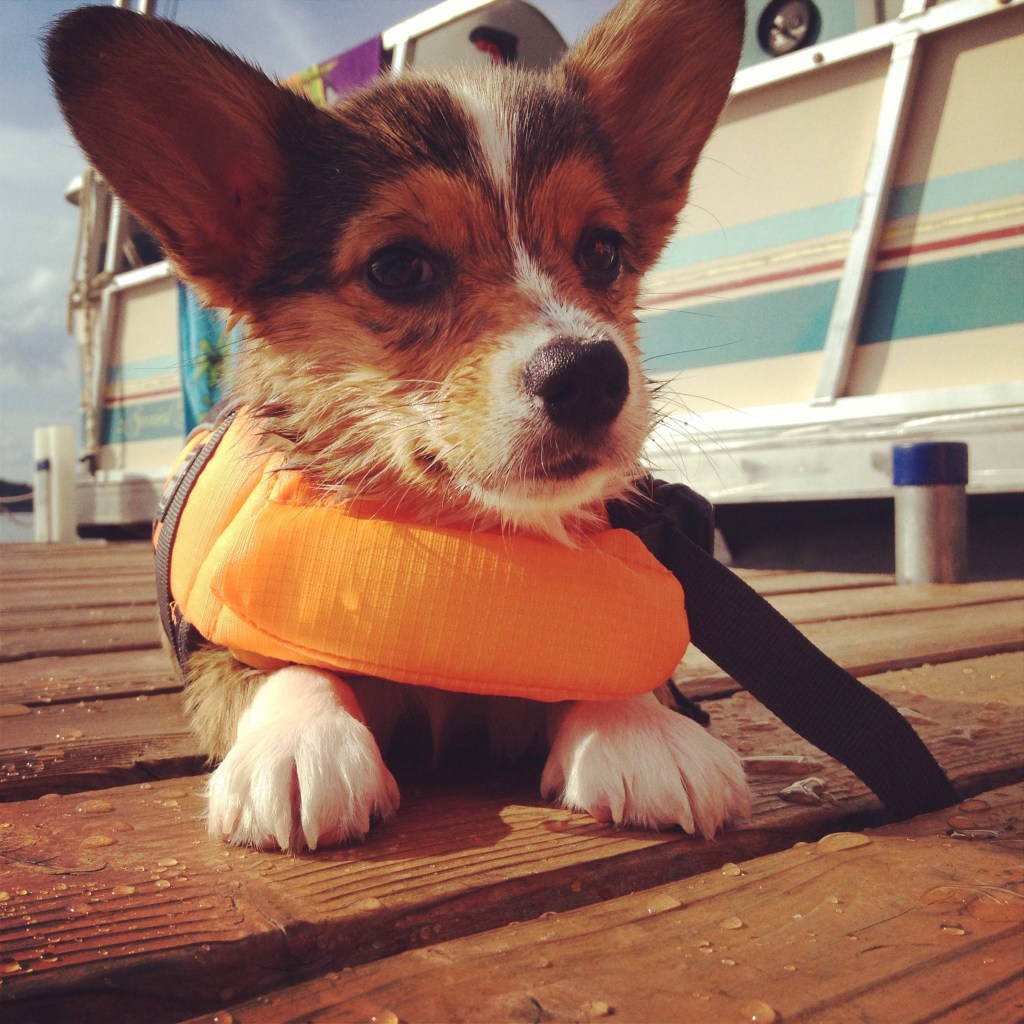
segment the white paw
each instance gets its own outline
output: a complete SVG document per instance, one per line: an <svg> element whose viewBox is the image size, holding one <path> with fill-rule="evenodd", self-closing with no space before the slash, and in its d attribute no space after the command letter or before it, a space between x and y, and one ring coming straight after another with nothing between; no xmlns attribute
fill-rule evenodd
<svg viewBox="0 0 1024 1024"><path fill-rule="evenodd" d="M726 823L744 816L749 810L749 793L739 757L697 723L661 705L653 696L618 701L574 703L563 713L542 775L541 788L547 798L559 798L568 809L585 811L601 821L656 830L679 825L687 832L711 837Z"/></svg>
<svg viewBox="0 0 1024 1024"><path fill-rule="evenodd" d="M345 685L326 672L291 666L273 674L261 688L239 724L235 745L210 778L208 828L210 834L227 837L232 844L297 851L338 844L365 836L373 818L388 818L399 805L398 789L369 730L341 704L352 696Z"/></svg>

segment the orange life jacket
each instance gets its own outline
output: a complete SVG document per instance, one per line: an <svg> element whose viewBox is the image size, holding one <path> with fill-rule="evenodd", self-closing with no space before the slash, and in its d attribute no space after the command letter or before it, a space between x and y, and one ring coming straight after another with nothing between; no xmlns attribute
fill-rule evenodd
<svg viewBox="0 0 1024 1024"><path fill-rule="evenodd" d="M681 586L629 530L607 528L586 535L572 548L521 534L470 531L381 517L381 506L365 500L326 501L299 471L283 469L284 456L258 455L254 425L243 409L218 430L192 439L165 491L163 510L175 506L174 521L158 521L154 542L166 552L169 604L164 616L165 629L185 623L207 641L229 648L238 659L261 669L295 663L451 690L543 700L612 699L649 692L664 682L681 659L689 640Z"/></svg>

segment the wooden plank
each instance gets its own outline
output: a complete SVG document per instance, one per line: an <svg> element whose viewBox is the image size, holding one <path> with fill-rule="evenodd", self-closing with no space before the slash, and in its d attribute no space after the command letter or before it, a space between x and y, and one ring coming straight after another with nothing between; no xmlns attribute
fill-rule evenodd
<svg viewBox="0 0 1024 1024"><path fill-rule="evenodd" d="M981 710L989 712L988 717L998 716L1005 707L1017 708L1024 705L1024 652L1014 652L958 662L936 664L914 669L904 669L873 676L869 682L896 704L906 704L916 693L944 701L983 705Z"/></svg>
<svg viewBox="0 0 1024 1024"><path fill-rule="evenodd" d="M963 701L953 695L951 666L925 666L904 672L866 678L864 682L900 709L963 795L1024 779L1024 751L1020 742L1024 732L1024 654L1010 654L955 665L959 679L988 676L988 687ZM767 786L759 786L759 813L770 813L786 798L782 790L803 778L816 777L822 779L824 797L850 801L867 792L853 775L784 725L750 695L742 691L706 706L711 714L714 732L738 751L745 760L749 777L754 781L777 779L774 805ZM787 798L800 799L800 793Z"/></svg>
<svg viewBox="0 0 1024 1024"><path fill-rule="evenodd" d="M5 663L0 669L4 702L31 706L116 697L128 697L180 690L181 680L171 662L169 655L161 646L142 650L92 653L74 657L38 657Z"/></svg>
<svg viewBox="0 0 1024 1024"><path fill-rule="evenodd" d="M549 912L582 905L792 844L794 835L815 836L841 815L840 809L785 805L769 819L729 833L713 844L680 835L617 830L549 806L534 796L537 777L482 770L469 779L447 775L403 779L404 805L396 819L378 826L361 846L296 857L229 848L202 833L201 779L192 779L11 804L0 809L0 887L9 894L0 919L0 958L6 965L0 1000L15 1000L19 1021L54 1020L74 1009L77 1019L130 1019L147 1002L146 1020L169 1021L219 1005L226 984L239 997L282 982ZM864 810L854 801L844 811Z"/></svg>
<svg viewBox="0 0 1024 1024"><path fill-rule="evenodd" d="M152 570L153 558L151 545L145 542L80 542L72 544L7 544L0 546L0 567L4 580L77 577L82 578L113 576L126 573L135 574Z"/></svg>
<svg viewBox="0 0 1024 1024"><path fill-rule="evenodd" d="M108 625L113 627L144 622L153 625L159 622L154 600L149 600L144 603L116 604L106 604L87 607L73 606L56 606L19 609L4 612L0 626L0 642L10 635L18 635L36 630L62 631L95 625Z"/></svg>
<svg viewBox="0 0 1024 1024"><path fill-rule="evenodd" d="M169 1021L221 1007L269 987L495 928L678 880L805 840L879 810L862 785L739 695L712 708L716 726L749 757L756 798L753 821L710 845L680 836L617 831L551 808L536 798L536 775L474 771L471 778L402 779L404 806L395 820L380 827L362 847L297 858L229 849L202 834L201 778L127 785L82 796L49 797L0 806L0 975L0 997L20 1020L84 1019ZM195 771L198 763L175 764L181 753L155 746L160 738L187 741L173 694L160 702L116 699L120 687L138 686L130 659L158 656L152 651L96 655L88 670L104 701L47 708L47 696L70 700L80 659L41 658L10 662L0 668L6 686L13 670L31 711L1 722L5 735L30 738L14 775L31 792L101 785L137 780L148 771ZM1022 657L1002 653L963 664L925 665L877 676L911 712L913 721L967 794L996 780L1021 778L1020 705L1002 695L1021 679ZM882 651L903 639L889 629L889 620L950 611L929 606L923 611L852 620ZM831 802L806 806L787 802L781 791L810 772L822 777ZM1005 1009L1001 987L995 983L965 1006ZM134 736L150 742L142 758L120 742ZM966 616L987 616L1000 595L993 593ZM124 676L104 680L102 658ZM56 723L66 729L61 740L48 738ZM964 679L979 683L964 693ZM911 650L928 647L912 638Z"/></svg>
<svg viewBox="0 0 1024 1024"><path fill-rule="evenodd" d="M1024 650L1024 600L1006 600L964 608L935 608L919 611L805 624L800 631L834 660L853 674L863 676L939 662L948 662L1008 652ZM685 694L696 699L731 692L737 685L692 644L675 676Z"/></svg>
<svg viewBox="0 0 1024 1024"><path fill-rule="evenodd" d="M0 623L4 622L6 615L14 611L45 610L52 608L90 608L114 605L141 604L155 605L156 589L152 571L142 573L134 573L84 581L72 578L43 582L32 580L21 580L8 584L0 583Z"/></svg>
<svg viewBox="0 0 1024 1024"><path fill-rule="evenodd" d="M806 632L817 645L856 674L868 674L939 661L959 660L1024 649L1024 600L1009 600L962 609L938 609L881 616L867 621L853 619L810 624Z"/></svg>
<svg viewBox="0 0 1024 1024"><path fill-rule="evenodd" d="M168 695L159 700L143 701L144 693L130 694L136 676L129 674L126 698L53 705L45 703L0 706L7 715L0 744L0 761L4 766L0 790L8 800L102 784L75 778L75 772L104 763L111 783L172 774L182 758L198 766L201 752L189 739L175 691L179 687L162 651L152 651L158 679L168 684ZM1024 654L1014 654L949 666L932 666L869 678L869 682L897 707L903 705L916 728L947 768L966 786L975 789L1011 776L1021 761L1016 747L1024 729L1024 686ZM809 758L804 775L844 773L743 692L710 706L716 732L749 759L770 759L750 768L756 773L791 775L799 763L773 764L770 758L798 754ZM951 681L976 677L987 680L987 688L964 700L959 692L950 698ZM852 776L828 780L831 788L851 799L865 795ZM99 663L123 655L94 655Z"/></svg>
<svg viewBox="0 0 1024 1024"><path fill-rule="evenodd" d="M91 653L145 649L159 646L160 627L156 614L152 612L140 618L131 617L124 622L87 622L55 628L44 625L0 631L0 663L35 657L82 655Z"/></svg>
<svg viewBox="0 0 1024 1024"><path fill-rule="evenodd" d="M864 587L858 589L826 592L794 593L769 597L769 602L792 623L798 624L907 613L946 608L968 608L993 602L1019 600L1024 599L1024 581L989 581L956 585L923 585ZM1024 631L1024 614L1020 624Z"/></svg>
<svg viewBox="0 0 1024 1024"><path fill-rule="evenodd" d="M895 576L891 574L869 573L813 572L781 572L770 570L751 570L733 566L733 571L764 596L840 590L849 591L854 589L892 586L895 582Z"/></svg>
<svg viewBox="0 0 1024 1024"><path fill-rule="evenodd" d="M24 714L12 715L19 705L2 705L5 716L0 751L0 800L21 800L44 794L80 791L202 771L205 759L184 722L179 694L167 694L26 708Z"/></svg>
<svg viewBox="0 0 1024 1024"><path fill-rule="evenodd" d="M151 788L133 785L88 795L9 804L0 811L0 851L6 859L0 885L8 894L9 928L0 934L3 955L20 966L7 977L0 998L18 998L22 1020L44 1020L71 1005L105 1021L131 1017L146 1000L164 1000L168 992L190 992L190 1000L166 1003L152 1020L170 1020L220 1006L225 977L238 997L296 978L345 967L531 917L605 900L779 850L880 810L857 779L782 726L744 693L713 706L714 727L748 758L755 796L752 820L710 844L680 835L615 830L547 805L536 797L537 773L489 770L402 778L404 804L396 818L378 827L362 846L297 857L230 849L202 835L200 780L179 780ZM963 733L965 718L989 708L913 694L915 723L968 796L993 777L1020 779L1024 772L1019 720L1003 712L976 737ZM151 934L132 935L134 902L109 897L141 877L146 921L172 921ZM812 774L824 781L823 803L803 805L782 794L790 785ZM222 894L229 892L233 933L224 937L198 910L215 906L227 914ZM88 924L70 911L91 894L101 904ZM170 857L183 875L159 875L153 866ZM927 668L910 680L914 691L927 690ZM121 822L135 826L130 836L120 834ZM87 814L93 800L100 801L100 814Z"/></svg>
<svg viewBox="0 0 1024 1024"><path fill-rule="evenodd" d="M8 594L19 582L32 582L53 578L83 582L98 582L124 580L140 580L153 576L152 555L149 555L149 565L142 561L125 561L115 558L108 560L99 560L94 564L61 566L55 565L48 567L19 566L15 569L8 569L0 564L0 572L3 576L3 591Z"/></svg>
<svg viewBox="0 0 1024 1024"><path fill-rule="evenodd" d="M0 555L0 563L5 569L13 565L92 564L100 560L116 560L124 562L139 562L148 555L152 558L152 548L148 541L109 541L98 539L80 539L70 543L39 544L35 543L21 543L5 544Z"/></svg>
<svg viewBox="0 0 1024 1024"><path fill-rule="evenodd" d="M569 912L547 912L535 920L361 965L193 1019L193 1024L230 1020L240 1024L277 1024L280 1020L503 1021L580 1021L611 1017L622 1022L731 1021L854 1021L883 1024L944 1020L982 1024L1019 1019L1024 1000L1020 952L1024 878L1017 848L1024 819L1024 785L967 804L959 814L941 813L865 834L840 833L761 858ZM998 838L984 845L948 838L950 818L967 814L984 823Z"/></svg>

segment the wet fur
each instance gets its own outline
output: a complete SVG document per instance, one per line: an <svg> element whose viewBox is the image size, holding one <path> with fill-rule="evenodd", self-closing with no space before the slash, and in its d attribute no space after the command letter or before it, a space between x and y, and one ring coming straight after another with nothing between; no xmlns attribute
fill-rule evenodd
<svg viewBox="0 0 1024 1024"><path fill-rule="evenodd" d="M251 703L255 693L265 680L267 674L239 663L226 649L210 646L197 651L189 661L187 684L184 689L184 709L187 720L202 749L213 762L222 760L234 743L240 718Z"/></svg>
<svg viewBox="0 0 1024 1024"><path fill-rule="evenodd" d="M742 38L743 4L733 0L625 0L549 73L506 69L384 79L326 111L268 81L259 71L202 37L162 21L106 8L72 10L57 23L48 41L48 67L66 117L94 165L163 244L178 273L248 326L234 389L262 421L264 447L281 451L331 498L366 493L387 497L406 517L473 528L523 530L567 544L604 500L629 494L655 414L640 362L634 311L642 275L656 259L687 199L690 175L725 100ZM355 838L397 806L397 790L379 755L401 736L401 721L420 722L431 735L432 761L452 736L487 735L492 752L509 757L552 743L543 789L605 820L710 833L745 810L745 790L737 758L693 724L646 700L547 707L519 701L459 696L297 667L267 676L209 648L190 660L185 708L202 745L221 765L211 782L211 829L243 844L298 848ZM524 386L524 368L545 347L564 339L581 348L610 341L626 364L628 395L612 422L584 430L560 427ZM382 294L368 283L375 256L390 244L415 248L435 275L412 301ZM597 232L617 248L617 272L601 277L581 256Z"/></svg>

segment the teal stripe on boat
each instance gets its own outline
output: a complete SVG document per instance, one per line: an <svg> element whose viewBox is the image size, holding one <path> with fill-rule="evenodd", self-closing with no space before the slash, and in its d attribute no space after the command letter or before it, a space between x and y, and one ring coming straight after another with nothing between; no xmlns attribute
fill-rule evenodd
<svg viewBox="0 0 1024 1024"><path fill-rule="evenodd" d="M859 342L864 344L1024 322L1024 246L951 260L888 269L874 274Z"/></svg>
<svg viewBox="0 0 1024 1024"><path fill-rule="evenodd" d="M695 308L670 310L641 322L641 345L646 357L645 368L651 372L671 372L685 369L816 351L822 348L837 287L836 280L703 305Z"/></svg>
<svg viewBox="0 0 1024 1024"><path fill-rule="evenodd" d="M177 395L164 399L121 405L105 409L103 413L101 436L103 445L173 438L184 438L184 411L181 396Z"/></svg>
<svg viewBox="0 0 1024 1024"><path fill-rule="evenodd" d="M641 323L641 339L648 371L661 373L822 350L838 282L830 281L665 312L651 316ZM956 259L880 271L873 278L860 344L1024 323L1024 246Z"/></svg>
<svg viewBox="0 0 1024 1024"><path fill-rule="evenodd" d="M798 242L851 231L856 217L857 201L854 197L828 203L688 237L671 239L652 272L664 271L690 265L724 259Z"/></svg>
<svg viewBox="0 0 1024 1024"><path fill-rule="evenodd" d="M133 382L172 373L176 374L180 372L181 363L179 355L175 353L170 355L111 365L107 372L107 383L126 382Z"/></svg>
<svg viewBox="0 0 1024 1024"><path fill-rule="evenodd" d="M858 197L849 197L827 203L680 239L670 241L654 270L663 270L716 260L851 231L855 222L858 205ZM1012 197L1024 192L1024 160L1014 160L1006 163L931 179L923 183L900 186L893 190L887 220L894 220L913 215L927 215L974 204Z"/></svg>
<svg viewBox="0 0 1024 1024"><path fill-rule="evenodd" d="M903 217L936 213L976 203L988 202L1020 195L1024 190L1024 160L1014 160L1006 163L931 179L921 183L902 186L894 189L886 219L895 220Z"/></svg>

